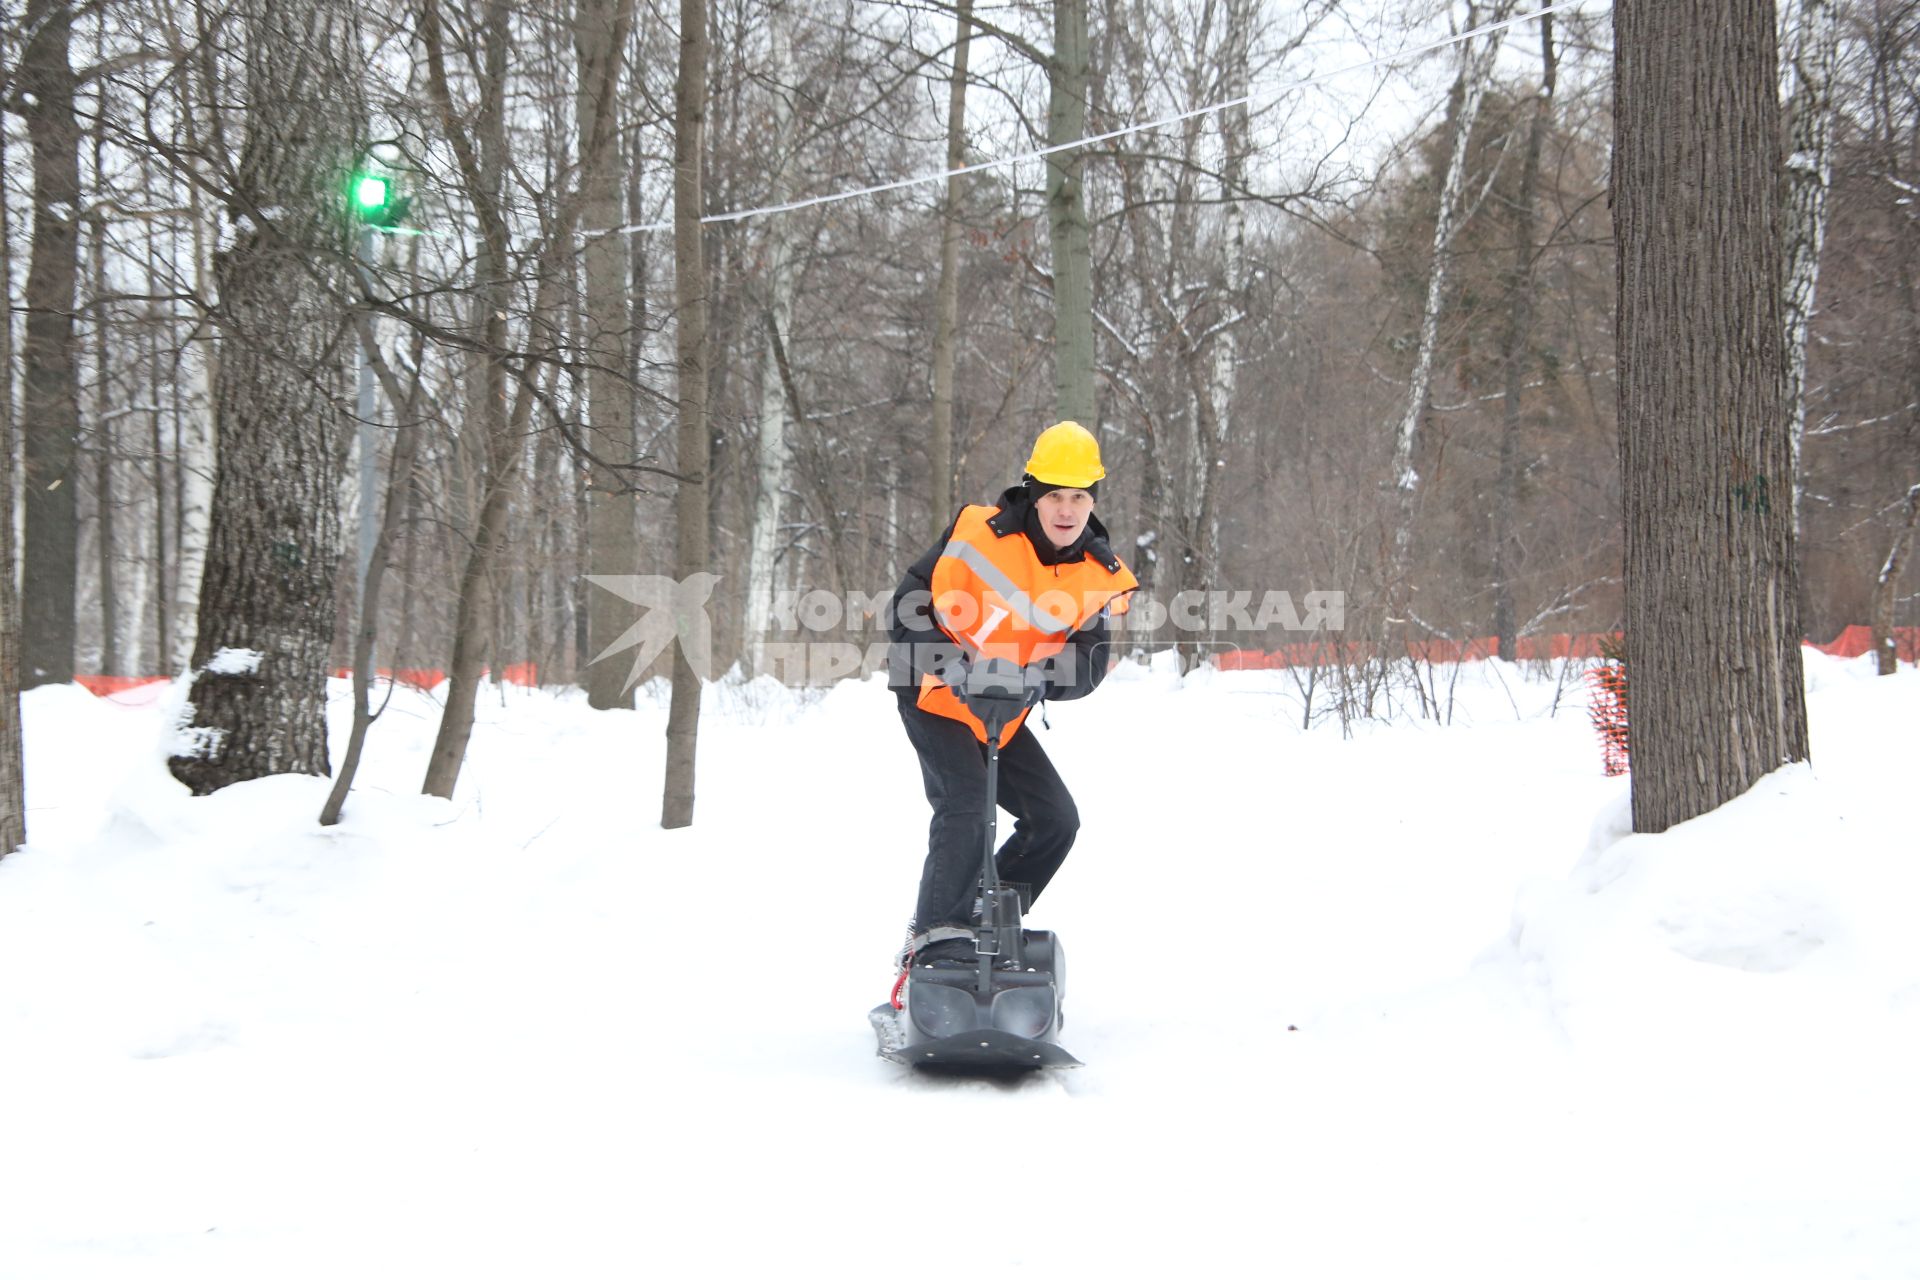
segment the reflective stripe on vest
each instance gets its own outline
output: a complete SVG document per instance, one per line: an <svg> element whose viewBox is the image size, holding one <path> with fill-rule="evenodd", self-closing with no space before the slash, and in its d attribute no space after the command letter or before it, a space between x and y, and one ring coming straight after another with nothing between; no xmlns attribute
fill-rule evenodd
<svg viewBox="0 0 1920 1280"><path fill-rule="evenodd" d="M988 506L966 506L957 518L953 534L936 562L931 580L934 610L943 630L976 657L1010 659L1023 667L1064 651L1069 636L1105 610L1116 613L1125 611L1127 594L1138 587L1137 580L1122 564L1115 573L1091 559L1055 566L1043 565L1024 534L997 535L987 523L999 510ZM985 727L954 692L935 677L924 677L917 703L922 709L967 723L980 741L986 741ZM1025 718L1024 710L1000 736L1004 745Z"/></svg>

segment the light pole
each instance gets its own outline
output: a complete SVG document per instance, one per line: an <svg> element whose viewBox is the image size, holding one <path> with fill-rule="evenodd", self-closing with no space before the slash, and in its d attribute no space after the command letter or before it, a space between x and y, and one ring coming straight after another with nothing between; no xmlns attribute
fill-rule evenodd
<svg viewBox="0 0 1920 1280"><path fill-rule="evenodd" d="M364 602L366 581L377 534L376 522L378 467L378 443L375 429L376 389L370 353L363 343L359 349L356 410L357 420L359 506L356 596ZM391 178L362 170L353 174L349 191L351 211L359 226L356 238L356 268L365 283L370 283L375 257L376 230L395 228L406 216L410 200L395 196Z"/></svg>

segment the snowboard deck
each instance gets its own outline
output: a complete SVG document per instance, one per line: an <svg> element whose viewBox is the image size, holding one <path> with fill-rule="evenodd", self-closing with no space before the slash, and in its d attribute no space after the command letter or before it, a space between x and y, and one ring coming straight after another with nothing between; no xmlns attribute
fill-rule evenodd
<svg viewBox="0 0 1920 1280"><path fill-rule="evenodd" d="M993 1028L977 1029L909 1045L902 1012L894 1009L890 1003L884 1003L872 1009L868 1017L876 1033L879 1056L906 1066L944 1071L1001 1074L1051 1068L1062 1069L1079 1067L1084 1064L1056 1043L1031 1039Z"/></svg>

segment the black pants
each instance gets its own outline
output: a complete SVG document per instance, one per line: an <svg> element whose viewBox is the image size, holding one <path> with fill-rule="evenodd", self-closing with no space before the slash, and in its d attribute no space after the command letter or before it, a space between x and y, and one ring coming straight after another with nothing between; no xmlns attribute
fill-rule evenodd
<svg viewBox="0 0 1920 1280"><path fill-rule="evenodd" d="M926 792L933 814L915 916L916 930L967 923L977 890L986 834L986 748L964 723L921 710L905 698L898 705L907 734L918 755ZM1074 843L1079 823L1076 805L1040 744L1031 725L1024 724L999 754L998 806L1015 815L1015 828L996 853L996 866L1001 880L1028 886L1036 899L1057 871Z"/></svg>

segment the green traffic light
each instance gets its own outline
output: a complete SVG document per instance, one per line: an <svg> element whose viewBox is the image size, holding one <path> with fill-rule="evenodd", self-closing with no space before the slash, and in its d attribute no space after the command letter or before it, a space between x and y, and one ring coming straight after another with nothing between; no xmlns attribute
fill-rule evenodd
<svg viewBox="0 0 1920 1280"><path fill-rule="evenodd" d="M361 175L356 177L353 188L353 199L356 209L364 215L377 215L389 205L391 184L388 179L375 175Z"/></svg>

